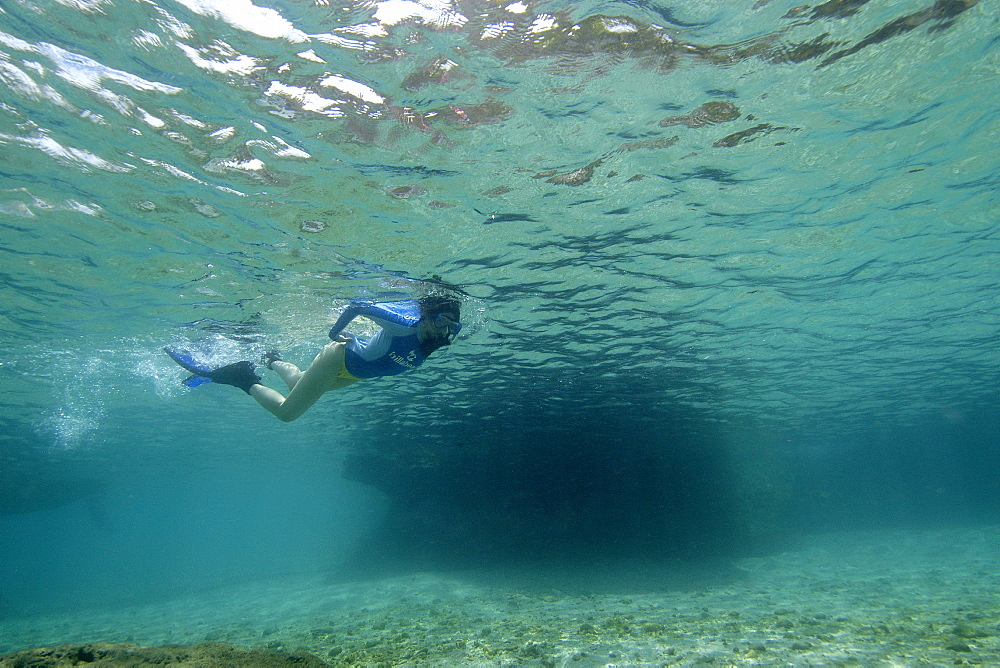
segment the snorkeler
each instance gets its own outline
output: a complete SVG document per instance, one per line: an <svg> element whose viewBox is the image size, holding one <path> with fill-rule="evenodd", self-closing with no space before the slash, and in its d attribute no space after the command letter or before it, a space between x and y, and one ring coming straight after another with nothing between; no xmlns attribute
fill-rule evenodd
<svg viewBox="0 0 1000 668"><path fill-rule="evenodd" d="M242 361L215 369L208 369L201 365L187 352L171 348L164 350L174 361L194 375L183 382L191 387L208 381L239 387L284 423L298 418L326 392L344 387L362 379L398 374L417 367L434 351L451 343L462 327L459 300L442 296L429 296L420 299L385 302L353 301L341 314L329 333L332 342L324 347L305 371L282 359L274 352L265 353L265 365L279 375L289 388L287 397L261 383L252 361ZM371 339L362 340L342 331L358 315L370 319L381 328Z"/></svg>

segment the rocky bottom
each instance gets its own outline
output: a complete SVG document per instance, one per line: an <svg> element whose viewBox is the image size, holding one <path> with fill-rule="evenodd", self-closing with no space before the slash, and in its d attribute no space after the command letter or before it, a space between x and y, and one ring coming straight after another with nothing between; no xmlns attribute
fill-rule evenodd
<svg viewBox="0 0 1000 668"><path fill-rule="evenodd" d="M156 665L242 666L298 665L373 666L619 666L786 665L859 666L882 665L1000 665L1000 527L940 531L818 535L786 552L693 571L689 564L596 568L466 575L423 573L367 582L337 583L317 575L244 585L131 609L4 621L0 651L56 642L100 640L151 645L205 643L200 649L234 652L193 664L189 647L142 648L158 656ZM7 655L0 665L81 665L43 662L61 660L58 650L70 661L79 647L121 647L110 645L80 645ZM120 656L138 661L134 645Z"/></svg>
<svg viewBox="0 0 1000 668"><path fill-rule="evenodd" d="M289 666L307 667L328 665L313 656L305 652L285 653L262 649L242 649L226 643L206 643L189 646L173 646L153 647L130 644L90 643L37 648L19 651L0 657L0 666L7 668L30 667L34 668L88 665L100 665L129 667L166 666L207 668L243 666L265 668Z"/></svg>

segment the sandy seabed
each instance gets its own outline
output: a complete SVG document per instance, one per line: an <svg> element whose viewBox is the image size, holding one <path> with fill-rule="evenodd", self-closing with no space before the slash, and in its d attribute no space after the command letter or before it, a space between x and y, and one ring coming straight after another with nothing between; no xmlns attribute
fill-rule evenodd
<svg viewBox="0 0 1000 668"><path fill-rule="evenodd" d="M877 665L1000 665L1000 526L930 531L824 534L801 540L793 550L759 558L743 559L714 573L685 574L684 563L665 568L581 569L577 572L474 575L423 573L365 582L337 583L322 575L297 576L209 591L154 605L0 621L0 653L44 645L96 641L162 645L224 641L240 647L309 652L332 665L537 665L541 666L730 665L862 666Z"/></svg>

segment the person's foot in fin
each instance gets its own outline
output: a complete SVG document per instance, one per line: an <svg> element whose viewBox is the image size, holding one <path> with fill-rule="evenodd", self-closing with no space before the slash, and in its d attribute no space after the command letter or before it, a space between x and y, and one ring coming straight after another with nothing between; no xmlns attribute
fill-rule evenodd
<svg viewBox="0 0 1000 668"><path fill-rule="evenodd" d="M255 373L255 367L253 363L249 361L241 361L225 366L201 375L210 379L214 382L233 386L238 388L249 394L252 386L260 383L261 377Z"/></svg>

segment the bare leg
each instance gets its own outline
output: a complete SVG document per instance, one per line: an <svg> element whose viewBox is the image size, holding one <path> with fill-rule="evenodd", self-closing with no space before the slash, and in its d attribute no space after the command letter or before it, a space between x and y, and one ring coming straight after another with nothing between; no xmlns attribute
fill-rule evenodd
<svg viewBox="0 0 1000 668"><path fill-rule="evenodd" d="M250 391L251 396L263 407L284 422L289 422L298 418L309 408L327 391L340 388L353 383L356 379L339 377L340 372L344 369L344 351L346 347L343 343L334 342L325 346L305 371L300 371L292 364L276 361L272 366L289 386L290 390L287 397L272 389L259 384L253 386Z"/></svg>
<svg viewBox="0 0 1000 668"><path fill-rule="evenodd" d="M296 384L303 373L296 365L280 360L276 360L271 364L270 368L276 372L286 384L289 390L293 389Z"/></svg>

